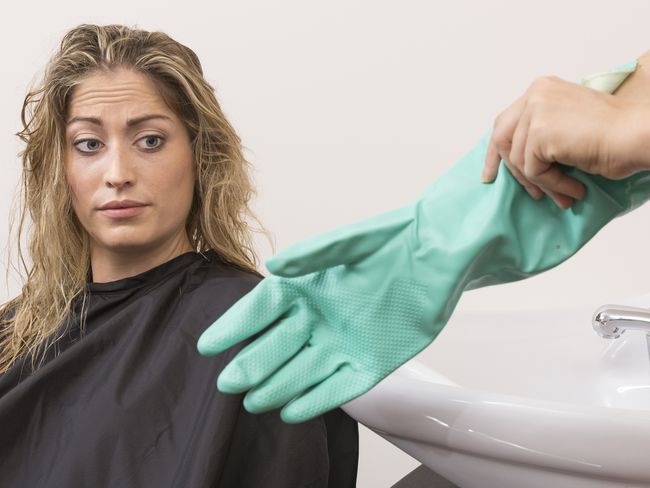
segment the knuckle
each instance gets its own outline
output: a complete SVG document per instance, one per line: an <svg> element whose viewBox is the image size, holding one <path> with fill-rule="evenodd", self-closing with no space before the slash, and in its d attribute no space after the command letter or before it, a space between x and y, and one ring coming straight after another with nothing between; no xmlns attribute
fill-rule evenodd
<svg viewBox="0 0 650 488"><path fill-rule="evenodd" d="M504 127L506 127L508 122L506 113L502 112L494 119L493 128L493 136L503 137L502 136L504 132Z"/></svg>
<svg viewBox="0 0 650 488"><path fill-rule="evenodd" d="M502 149L506 148L509 144L508 138L504 132L502 131L498 131L493 133L493 141L496 147L500 149Z"/></svg>
<svg viewBox="0 0 650 488"><path fill-rule="evenodd" d="M533 140L539 141L543 138L546 133L546 126L541 116L538 114L531 117L530 122L528 128L528 138Z"/></svg>
<svg viewBox="0 0 650 488"><path fill-rule="evenodd" d="M627 175L620 166L614 165L609 165L605 172L602 175L608 178L615 180L619 180L625 178Z"/></svg>
<svg viewBox="0 0 650 488"><path fill-rule="evenodd" d="M548 82L549 81L546 76L538 76L532 81L531 85L532 91L535 91L540 89L545 86Z"/></svg>
<svg viewBox="0 0 650 488"><path fill-rule="evenodd" d="M529 97L527 105L531 107L537 108L545 103L546 95L545 91L542 89L538 89L531 93Z"/></svg>
<svg viewBox="0 0 650 488"><path fill-rule="evenodd" d="M524 165L523 169L522 171L524 175L529 181L534 182L536 178L536 174L534 173L532 168L531 165Z"/></svg>
<svg viewBox="0 0 650 488"><path fill-rule="evenodd" d="M510 162L514 167L518 168L522 167L522 162L520 157L518 156L520 155L512 154L510 156Z"/></svg>
<svg viewBox="0 0 650 488"><path fill-rule="evenodd" d="M542 86L546 86L556 79L554 78L557 78L553 75L542 75L537 78L537 80Z"/></svg>

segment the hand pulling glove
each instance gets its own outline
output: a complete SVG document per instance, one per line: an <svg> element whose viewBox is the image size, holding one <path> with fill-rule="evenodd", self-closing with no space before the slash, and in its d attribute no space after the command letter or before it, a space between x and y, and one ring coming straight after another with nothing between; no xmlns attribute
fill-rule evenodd
<svg viewBox="0 0 650 488"><path fill-rule="evenodd" d="M202 333L197 345L202 355L214 355L258 333L258 337L243 348L218 376L217 387L228 394L248 391L243 402L248 412L257 413L281 407L281 419L288 423L303 422L360 396L432 342L446 324L464 290L520 280L552 268L572 256L609 221L636 208L650 198L650 172L643 171L621 180L611 180L567 167L566 174L584 183L587 195L565 211L548 198L535 201L508 171L500 171L492 185L480 182L491 130L467 153L412 203L292 244L265 262L270 274ZM612 93L636 67L636 60L580 80L583 85Z"/></svg>

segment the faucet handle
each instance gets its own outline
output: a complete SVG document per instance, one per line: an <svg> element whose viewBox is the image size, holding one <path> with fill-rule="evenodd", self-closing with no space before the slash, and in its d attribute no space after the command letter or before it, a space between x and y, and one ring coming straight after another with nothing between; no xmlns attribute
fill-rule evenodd
<svg viewBox="0 0 650 488"><path fill-rule="evenodd" d="M622 334L628 329L643 330L650 336L650 308L643 308L624 305L607 304L600 307L594 312L592 319L592 324L595 331L601 336L608 339L618 338Z"/></svg>

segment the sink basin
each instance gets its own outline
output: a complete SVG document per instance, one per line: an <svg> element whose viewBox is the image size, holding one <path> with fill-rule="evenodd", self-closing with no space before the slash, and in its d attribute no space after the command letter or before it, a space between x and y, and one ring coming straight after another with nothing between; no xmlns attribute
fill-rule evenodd
<svg viewBox="0 0 650 488"><path fill-rule="evenodd" d="M360 422L433 470L463 488L550 488L650 487L650 360L648 336L643 331L629 330L617 339L605 339L597 335L592 326L593 312L604 303L589 303L566 308L499 312L455 311L445 328L431 345L365 394L341 407ZM650 308L649 293L616 301L616 304Z"/></svg>

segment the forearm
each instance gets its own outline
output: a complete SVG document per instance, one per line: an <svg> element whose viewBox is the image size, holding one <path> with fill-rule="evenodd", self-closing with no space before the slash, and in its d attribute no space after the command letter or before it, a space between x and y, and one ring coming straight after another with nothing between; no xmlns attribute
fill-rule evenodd
<svg viewBox="0 0 650 488"><path fill-rule="evenodd" d="M618 124L615 139L624 142L623 147L618 148L625 155L634 172L650 170L650 49L637 58L637 69L629 75L612 95L623 102L622 109L624 113L622 122Z"/></svg>

